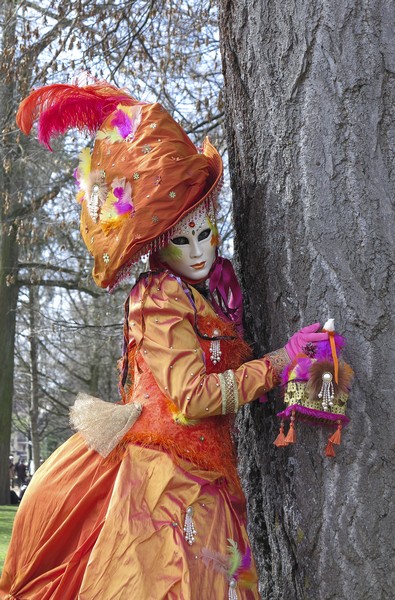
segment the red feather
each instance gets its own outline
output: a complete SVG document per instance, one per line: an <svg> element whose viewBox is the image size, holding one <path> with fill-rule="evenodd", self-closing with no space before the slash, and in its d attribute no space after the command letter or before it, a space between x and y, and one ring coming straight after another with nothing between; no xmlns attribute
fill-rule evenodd
<svg viewBox="0 0 395 600"><path fill-rule="evenodd" d="M93 133L100 127L107 116L113 112L120 103L124 105L134 105L140 103L134 99L125 91L104 81L85 86L62 84L55 84L42 87L34 91L21 103L16 117L17 125L27 136L30 132L34 121L38 118L38 140L45 146L51 150L49 143L52 137L63 134L70 128L75 128Z"/></svg>

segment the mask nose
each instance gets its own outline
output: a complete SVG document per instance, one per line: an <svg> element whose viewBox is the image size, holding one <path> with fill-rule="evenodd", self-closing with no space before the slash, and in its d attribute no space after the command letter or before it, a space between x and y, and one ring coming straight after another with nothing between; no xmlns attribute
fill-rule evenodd
<svg viewBox="0 0 395 600"><path fill-rule="evenodd" d="M190 242L190 257L193 258L200 258L203 254L203 252L198 241L194 236Z"/></svg>

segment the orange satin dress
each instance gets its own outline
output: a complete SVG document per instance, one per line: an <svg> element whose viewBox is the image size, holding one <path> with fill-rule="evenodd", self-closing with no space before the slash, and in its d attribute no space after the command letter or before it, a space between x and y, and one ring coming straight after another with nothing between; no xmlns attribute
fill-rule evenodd
<svg viewBox="0 0 395 600"><path fill-rule="evenodd" d="M188 293L178 278L166 273L143 277L131 291L128 308L128 328L130 340L129 366L131 378L125 400L143 403L142 415L122 441L106 459L88 447L79 433L71 437L37 470L18 510L0 584L0 598L12 600L160 600L227 600L229 591L229 578L213 564L203 560L203 550L226 557L229 540L236 542L242 554L248 547L245 500L238 484L231 442L231 417L222 415L224 404L218 371L233 369L240 406L252 400L275 385L282 358L270 356L237 365L246 349L242 341L231 336L228 324L220 320L203 297L192 287ZM222 358L215 367L210 359L210 343L203 334L212 335L215 328L228 339L221 340ZM236 592L238 600L259 599L255 567L252 561L250 588L237 585ZM193 507L193 520L196 531L195 541L190 545L184 537L184 524L188 507Z"/></svg>

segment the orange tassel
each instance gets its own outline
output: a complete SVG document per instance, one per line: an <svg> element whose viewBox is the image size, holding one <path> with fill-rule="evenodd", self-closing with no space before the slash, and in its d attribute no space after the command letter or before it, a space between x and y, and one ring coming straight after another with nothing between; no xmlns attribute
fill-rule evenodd
<svg viewBox="0 0 395 600"><path fill-rule="evenodd" d="M275 446L280 447L284 447L287 445L285 440L284 429L284 421L281 421L280 427L280 431L277 437L273 443Z"/></svg>
<svg viewBox="0 0 395 600"><path fill-rule="evenodd" d="M340 421L338 421L338 424L337 429L329 439L332 444L340 445L341 441L341 435L342 425Z"/></svg>
<svg viewBox="0 0 395 600"><path fill-rule="evenodd" d="M333 445L330 438L329 439L326 447L325 454L328 457L335 457L336 455Z"/></svg>
<svg viewBox="0 0 395 600"><path fill-rule="evenodd" d="M291 422L289 430L287 435L285 439L285 445L292 444L296 443L296 432L294 426L295 425Z"/></svg>
<svg viewBox="0 0 395 600"><path fill-rule="evenodd" d="M292 414L290 423L290 427L287 435L285 439L285 445L297 443L296 442L296 433L294 425L295 417L295 411L292 411Z"/></svg>

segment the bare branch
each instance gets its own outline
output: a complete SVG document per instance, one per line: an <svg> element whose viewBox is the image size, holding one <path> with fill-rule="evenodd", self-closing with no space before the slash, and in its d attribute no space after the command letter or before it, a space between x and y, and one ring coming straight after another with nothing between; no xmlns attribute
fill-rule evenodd
<svg viewBox="0 0 395 600"><path fill-rule="evenodd" d="M80 272L75 271L74 269L70 269L59 265L55 265L47 263L42 263L32 261L28 262L19 262L18 265L19 269L25 268L30 269L36 268L41 269L67 274L69 274L82 279L86 278L88 275L88 273Z"/></svg>
<svg viewBox="0 0 395 600"><path fill-rule="evenodd" d="M54 280L42 278L35 278L33 281L25 279L18 278L16 283L19 287L26 286L26 287L35 286L56 287L71 290L77 290L88 294L93 297L99 297L101 294L93 289L89 288L85 286L81 285L80 281Z"/></svg>

